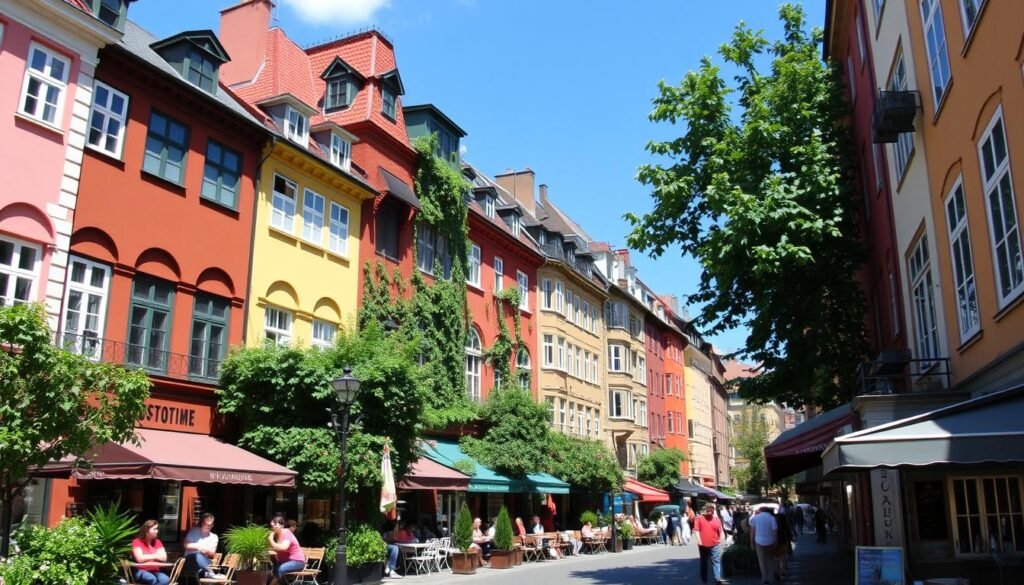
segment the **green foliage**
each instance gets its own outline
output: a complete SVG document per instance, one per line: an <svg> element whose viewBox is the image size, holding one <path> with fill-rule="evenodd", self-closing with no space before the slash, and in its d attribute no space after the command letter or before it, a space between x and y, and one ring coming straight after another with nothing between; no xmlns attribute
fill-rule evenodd
<svg viewBox="0 0 1024 585"><path fill-rule="evenodd" d="M631 524L624 519L616 524L617 535L622 541L631 540L633 536L633 528Z"/></svg>
<svg viewBox="0 0 1024 585"><path fill-rule="evenodd" d="M499 331L492 345L484 350L484 357L495 373L495 380L512 381L512 362L516 353L524 344L521 334L520 294L518 288L507 288L496 294L494 298L496 319L499 326ZM507 325L506 317L509 313L512 317L514 324L514 339ZM529 373L525 379L529 381Z"/></svg>
<svg viewBox="0 0 1024 585"><path fill-rule="evenodd" d="M649 153L669 159L665 164L648 164L639 168L638 180L652 188L656 207L644 216L626 215L634 227L628 241L632 247L658 255L677 245L703 267L699 288L687 302L704 306L699 319L713 334L745 323L751 331L740 354L763 366L763 374L740 381L741 395L755 401L775 400L791 404L832 405L849 397L857 366L866 352L863 295L855 277L862 259L856 225L857 198L851 187L851 147L845 117L847 110L837 69L820 61L821 30L806 32L805 13L798 5L784 4L779 11L785 34L782 40L771 42L741 22L729 42L719 49L720 56L736 73L734 88L727 84L719 67L707 57L676 86L660 83L650 120L682 125L686 130L679 138L648 143ZM767 73L757 67L768 58L772 59Z"/></svg>
<svg viewBox="0 0 1024 585"><path fill-rule="evenodd" d="M99 544L96 550L99 562L95 573L96 581L101 583L110 582L120 573L120 559L126 556L131 550L131 543L137 531L137 524L134 514L120 510L118 503L111 503L106 506L95 508L89 511L86 518L98 537Z"/></svg>
<svg viewBox="0 0 1024 585"><path fill-rule="evenodd" d="M637 466L637 479L660 489L667 490L678 482L680 477L680 464L688 459L686 454L677 448L656 449L647 456L640 459Z"/></svg>
<svg viewBox="0 0 1024 585"><path fill-rule="evenodd" d="M371 526L366 524L362 524L348 530L346 541L346 561L348 565L353 567L365 564L384 562L387 557L387 546L380 533Z"/></svg>
<svg viewBox="0 0 1024 585"><path fill-rule="evenodd" d="M0 563L0 576L7 585L90 585L100 582L98 578L106 569L108 554L101 549L102 539L95 529L83 518L66 518L52 528L35 525L19 530L14 536L20 550L4 563Z"/></svg>
<svg viewBox="0 0 1024 585"><path fill-rule="evenodd" d="M502 506L498 515L495 528L494 545L497 550L511 550L513 545L513 537L511 520L505 506Z"/></svg>
<svg viewBox="0 0 1024 585"><path fill-rule="evenodd" d="M625 479L616 457L605 444L600 441L571 437L561 433L550 432L547 452L548 464L547 472L571 485L574 492L596 494L621 489Z"/></svg>
<svg viewBox="0 0 1024 585"><path fill-rule="evenodd" d="M35 304L23 304L0 308L0 348L18 348L14 351L0 349L0 506L6 513L0 517L7 518L15 496L31 479L35 470L48 462L71 456L82 456L93 446L109 442L125 442L134 439L134 425L145 414L145 401L149 395L150 381L143 371L127 371L120 366L104 362L96 362L54 346L43 306ZM0 526L0 533L8 533L8 527ZM6 538L0 556L6 552Z"/></svg>
<svg viewBox="0 0 1024 585"><path fill-rule="evenodd" d="M454 468L464 474L471 476L475 475L477 466L474 460L467 458L457 460L453 464Z"/></svg>
<svg viewBox="0 0 1024 585"><path fill-rule="evenodd" d="M454 544L456 548L466 553L472 543L473 531L473 521L467 505L464 501L460 508L456 521L454 536Z"/></svg>
<svg viewBox="0 0 1024 585"><path fill-rule="evenodd" d="M413 142L414 147L419 153L419 163L415 180L416 193L421 202L420 219L434 227L437 233L446 237L451 255L453 268L458 267L463 275L467 274L468 227L467 220L467 198L471 187L461 172L437 155L439 142L436 134L417 138Z"/></svg>
<svg viewBox="0 0 1024 585"><path fill-rule="evenodd" d="M339 540L336 531L324 540L323 545L325 549L325 554L321 563L325 567L330 568L334 566L336 562L336 553ZM346 562L349 563L348 556L346 556ZM347 537L347 543L349 537Z"/></svg>
<svg viewBox="0 0 1024 585"><path fill-rule="evenodd" d="M481 411L482 418L489 427L481 440L470 436L463 436L459 444L467 454L492 469L517 477L545 470L548 462L549 430L549 406L534 402L529 391L522 389L508 381L504 386L492 392Z"/></svg>
<svg viewBox="0 0 1024 585"><path fill-rule="evenodd" d="M249 526L232 527L224 535L226 542L225 550L230 554L237 554L240 558L239 570L260 570L269 549L269 540L270 530L264 526L248 525Z"/></svg>
<svg viewBox="0 0 1024 585"><path fill-rule="evenodd" d="M747 464L735 466L732 471L737 487L744 492L752 494L762 494L768 486L766 464L764 457L764 449L769 442L769 427L767 422L756 407L748 407L742 411L734 423L731 445L736 451L737 459L741 461L745 460Z"/></svg>
<svg viewBox="0 0 1024 585"><path fill-rule="evenodd" d="M749 545L748 539L744 538L739 538L723 552L721 560L723 572L727 576L749 574L757 574L758 570L758 562L756 552Z"/></svg>
<svg viewBox="0 0 1024 585"><path fill-rule="evenodd" d="M592 526L598 526L599 518L597 513L590 510L586 510L581 514L579 519L581 525L585 524L588 522L590 522Z"/></svg>
<svg viewBox="0 0 1024 585"><path fill-rule="evenodd" d="M224 362L221 369L220 411L236 415L241 424L240 444L298 472L299 483L309 491L325 493L337 488L339 455L327 410L340 409L330 382L348 366L361 381L361 390L352 409L352 416L363 415L361 425L353 428L348 444L346 462L347 473L346 486L349 491L380 486L380 455L386 437L390 438L396 473L402 474L410 461L416 458L415 441L421 422L423 399L417 383L418 375L414 360L417 347L399 335L387 335L375 321L358 332L339 331L334 346L327 349L263 346L234 350Z"/></svg>

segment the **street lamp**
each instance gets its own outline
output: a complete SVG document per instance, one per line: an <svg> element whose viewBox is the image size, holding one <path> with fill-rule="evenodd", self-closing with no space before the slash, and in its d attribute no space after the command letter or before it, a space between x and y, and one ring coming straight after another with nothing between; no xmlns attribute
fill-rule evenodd
<svg viewBox="0 0 1024 585"><path fill-rule="evenodd" d="M351 368L344 368L343 376L333 379L332 384L341 409L341 422L339 426L337 413L332 413L332 425L340 445L340 462L341 476L339 492L338 533L338 543L334 571L334 585L347 585L346 539L345 498L345 482L347 474L345 468L346 442L349 431L349 417L350 409L360 391L360 380L351 375Z"/></svg>

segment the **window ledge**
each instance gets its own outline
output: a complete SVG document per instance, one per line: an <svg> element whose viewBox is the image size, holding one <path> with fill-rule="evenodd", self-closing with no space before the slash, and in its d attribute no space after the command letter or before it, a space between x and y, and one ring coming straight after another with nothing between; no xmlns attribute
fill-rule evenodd
<svg viewBox="0 0 1024 585"><path fill-rule="evenodd" d="M937 124L939 116L940 116L948 99L947 99L953 89L954 79L950 77L942 95L935 105L935 110L931 122L933 126Z"/></svg>
<svg viewBox="0 0 1024 585"><path fill-rule="evenodd" d="M283 229L272 225L268 225L268 230L275 233L285 237L295 242L299 242L299 238L294 235L294 234Z"/></svg>
<svg viewBox="0 0 1024 585"><path fill-rule="evenodd" d="M467 289L471 289L481 294L485 294L484 290L480 285L468 282L466 283Z"/></svg>
<svg viewBox="0 0 1024 585"><path fill-rule="evenodd" d="M63 129L55 125L33 117L16 110L14 116L17 118L46 130L59 136L63 140L65 133Z"/></svg>
<svg viewBox="0 0 1024 585"><path fill-rule="evenodd" d="M96 146L86 143L84 148L94 154L113 162L124 164L123 155L123 148L121 148L119 153L115 155Z"/></svg>
<svg viewBox="0 0 1024 585"><path fill-rule="evenodd" d="M140 172L144 177L148 177L165 185L165 186L173 188L182 192L186 191L183 183L173 181L155 173L140 168ZM182 171L184 175L185 170L183 165Z"/></svg>
<svg viewBox="0 0 1024 585"><path fill-rule="evenodd" d="M989 3L988 0L983 0L978 10L975 20L971 29L965 33L964 43L961 52L961 57L966 57L976 35L975 33L979 28L979 24L985 10ZM963 23L961 13L961 25Z"/></svg>
<svg viewBox="0 0 1024 585"><path fill-rule="evenodd" d="M386 253L381 252L376 250L376 255L394 263L399 263L402 261L398 257L392 256Z"/></svg>
<svg viewBox="0 0 1024 585"><path fill-rule="evenodd" d="M970 334L966 339L962 341L961 345L957 349L957 353L962 353L978 342L983 336L983 330L979 327L977 330Z"/></svg>
<svg viewBox="0 0 1024 585"><path fill-rule="evenodd" d="M1005 301L1001 303L1001 308L993 317L994 322L998 322L1015 309L1024 301L1024 285L1005 299Z"/></svg>
<svg viewBox="0 0 1024 585"><path fill-rule="evenodd" d="M350 263L350 259L348 255L333 251L328 248L305 239L295 238L299 243L301 247L310 249L323 255L323 256L333 258L341 261L346 265Z"/></svg>

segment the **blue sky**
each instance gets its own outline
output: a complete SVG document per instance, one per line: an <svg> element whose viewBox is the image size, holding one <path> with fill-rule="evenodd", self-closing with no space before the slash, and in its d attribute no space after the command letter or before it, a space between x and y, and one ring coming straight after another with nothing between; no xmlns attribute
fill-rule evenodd
<svg viewBox="0 0 1024 585"><path fill-rule="evenodd" d="M637 167L650 159L643 147L649 140L675 137L681 129L651 124L647 118L659 79L675 84L706 55L713 54L741 19L778 37L777 4L774 0L639 0L631 3L589 0L281 0L276 11L277 22L300 45L317 43L375 24L395 42L398 63L406 90L403 104L434 103L467 131L465 158L488 174L530 167L550 190L550 196L594 238L622 246L629 229L622 214L647 210L653 205L646 188L635 181ZM218 28L219 10L232 4L231 0L145 0L131 4L129 17L161 38L188 29ZM633 253L641 278L657 291L683 297L697 288L700 267L692 260L672 251L657 260ZM747 332L737 329L711 338L723 351L740 348ZM806 0L809 23L823 26L824 0Z"/></svg>

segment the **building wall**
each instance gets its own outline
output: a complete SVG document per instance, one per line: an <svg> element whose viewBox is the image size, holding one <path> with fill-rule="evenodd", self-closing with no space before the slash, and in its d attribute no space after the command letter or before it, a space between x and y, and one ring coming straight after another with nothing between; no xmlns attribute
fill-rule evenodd
<svg viewBox="0 0 1024 585"><path fill-rule="evenodd" d="M711 390L712 422L714 436L713 453L716 484L722 486L731 485L731 476L729 463L731 428L730 419L728 415L728 399L720 378L716 377Z"/></svg>
<svg viewBox="0 0 1024 585"><path fill-rule="evenodd" d="M687 414L685 390L685 372L683 342L683 337L673 330L665 331L664 337L666 349L664 363L666 377L669 381L669 386L665 398L666 419L671 418L671 423L666 423L666 447L678 449L684 453L689 453L689 439L687 433ZM684 461L681 465L680 473L684 476L689 476L689 461Z"/></svg>
<svg viewBox="0 0 1024 585"><path fill-rule="evenodd" d="M618 454L620 461L629 472L635 473L637 459L649 453L649 417L643 413L649 411L647 382L646 349L644 343L644 319L646 311L640 302L617 286L611 286L608 301L622 303L628 308L630 317L638 320L635 332L630 332L628 319L625 328L607 325L607 347L605 354L607 369L609 402L615 390L629 392L630 400L628 413L624 412L621 418L609 418L609 430L613 433L611 445ZM612 345L623 347L628 351L629 373L611 372L610 353ZM640 365L638 359L643 359L644 364Z"/></svg>
<svg viewBox="0 0 1024 585"><path fill-rule="evenodd" d="M684 379L690 462L689 468L690 476L699 482L715 483L715 476L713 446L713 429L711 397L711 381L713 364L710 358L692 345L687 345L684 351L686 369Z"/></svg>
<svg viewBox="0 0 1024 585"><path fill-rule="evenodd" d="M653 315L647 314L645 320L645 351L648 370L647 381L648 418L649 439L652 449L663 448L667 434L666 381L664 334L668 327Z"/></svg>
<svg viewBox="0 0 1024 585"><path fill-rule="evenodd" d="M1016 2L985 2L972 29L967 27L956 0L940 0L951 80L939 104L930 88L933 82L924 42L923 19L915 3L906 3L906 17L909 23L909 41L923 104L922 123L917 134L927 151L928 199L936 227L937 303L948 326L944 340L952 365L954 384L961 384L966 391L992 390L1019 376L1023 362L1021 330L1024 325L1024 311L1018 309L1023 286L1001 299L998 277L999 266L993 243L1000 231L989 204L992 188L986 190L979 151L989 125L1000 111L1004 125L1009 161L1008 190L1003 191L1007 210L1016 216L1017 232L1010 236L1010 246L1021 250L1020 220L1023 210L1020 193L1024 171L1024 89L1021 82L1022 71L1021 36L1024 25L1024 6ZM946 202L958 183L963 188L972 262L968 264L974 275L978 324L975 328L962 326L958 312L959 301ZM1020 256L1011 263L1020 271Z"/></svg>

